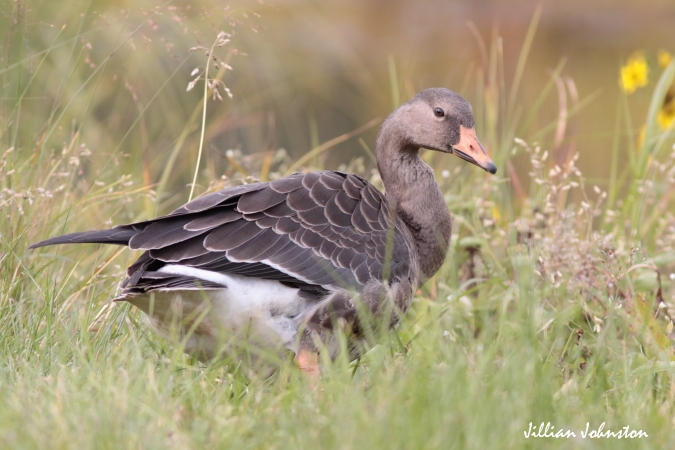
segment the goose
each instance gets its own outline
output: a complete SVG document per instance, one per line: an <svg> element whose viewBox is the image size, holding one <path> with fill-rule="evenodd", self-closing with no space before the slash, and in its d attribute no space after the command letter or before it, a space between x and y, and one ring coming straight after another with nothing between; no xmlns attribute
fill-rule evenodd
<svg viewBox="0 0 675 450"><path fill-rule="evenodd" d="M164 338L184 338L184 352L204 361L227 353L225 343L239 340L263 349L293 351L299 368L311 376L319 375L318 352L339 324L353 326L354 333L359 334L357 310L362 306L375 315L391 314L384 318L394 325L409 308L415 291L437 272L444 261L449 245L453 221L432 169L420 157L421 148L454 154L494 175L498 171L477 138L471 104L456 93L443 87L423 90L389 115L381 126L376 141L375 155L385 194L359 175L328 170L297 173L271 181L235 186L199 197L165 216L108 229L72 233L38 242L31 249L59 244L88 243L121 245L144 252L128 269L115 301L127 301L144 312L155 331Z"/></svg>

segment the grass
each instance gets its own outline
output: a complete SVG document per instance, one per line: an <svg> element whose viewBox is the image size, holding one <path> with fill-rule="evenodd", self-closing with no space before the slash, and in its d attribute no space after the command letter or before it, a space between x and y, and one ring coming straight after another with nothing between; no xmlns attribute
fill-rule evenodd
<svg viewBox="0 0 675 450"><path fill-rule="evenodd" d="M325 361L319 390L312 391L290 361L277 362L278 370L270 377L252 375L232 360L200 364L152 334L135 309L109 303L125 267L136 257L125 249L82 246L27 252L28 244L56 234L148 218L182 204L195 167L200 166L195 190L200 193L222 185L273 178L320 159L335 145L347 140L353 146L374 116L321 143L316 132L308 156L294 158L274 144L270 116L257 112L251 77L219 74L235 94L225 118L214 100L184 92L188 72L204 63L198 52L191 53L174 16L202 32L201 42L212 42L231 15L200 17L168 5L136 15L103 17L93 2L82 20L72 9L66 28L36 29L19 3L4 13L9 35L3 47L8 59L0 70L3 92L0 140L0 442L3 448L372 448L668 448L674 446L675 368L672 345L674 301L675 243L673 132L656 126L656 112L675 75L675 62L661 73L645 116L646 136L642 143L621 133L625 128L637 135L630 98L617 97L616 148L630 147L631 159L615 150L612 176L595 187L582 176L569 145L575 138L571 124L592 98L579 98L559 66L534 103L518 105L518 94L539 15L535 15L518 60L515 81L507 88L499 38L485 45L485 64L467 75L466 97L474 104L479 133L500 166L500 176L492 179L465 165L448 164L443 155L428 152L423 155L438 170L437 177L455 219L451 249L443 269L419 291L409 315L359 361ZM407 98L412 81L398 71L393 56L387 62L389 79L379 80L392 90L385 107ZM615 432L627 425L650 435L641 439L582 439L579 431L602 424ZM153 25L159 27L174 58L168 71L146 56L160 50L144 39ZM524 438L531 421L578 433L576 439ZM219 136L222 122L246 144L225 153L207 146ZM570 101L550 123L536 127L539 108L555 102L552 91ZM345 159L343 169L358 172L378 183L370 158ZM237 128L236 117L249 118L253 130ZM203 133L205 144L202 165L195 164ZM373 141L365 136L359 141L367 154ZM197 118L206 111L211 117L200 128ZM229 59L236 42L218 58ZM271 142L255 146L260 133ZM304 133L287 122L290 132Z"/></svg>

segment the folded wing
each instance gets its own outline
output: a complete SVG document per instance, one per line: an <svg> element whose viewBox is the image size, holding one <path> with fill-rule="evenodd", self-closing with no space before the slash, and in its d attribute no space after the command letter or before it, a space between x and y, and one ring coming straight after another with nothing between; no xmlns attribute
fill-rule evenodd
<svg viewBox="0 0 675 450"><path fill-rule="evenodd" d="M123 296L135 295L155 289L177 288L198 285L194 280L186 281L160 275L158 271L166 264L178 264L210 271L276 280L316 292L332 286L357 290L371 280L402 276L408 274L409 250L401 234L396 231L395 220L381 193L366 181L358 176L329 171L293 175L270 182L233 187L200 197L164 217L105 230L71 234L39 243L33 247L60 243L91 242L126 244L131 248L146 251L128 270Z"/></svg>

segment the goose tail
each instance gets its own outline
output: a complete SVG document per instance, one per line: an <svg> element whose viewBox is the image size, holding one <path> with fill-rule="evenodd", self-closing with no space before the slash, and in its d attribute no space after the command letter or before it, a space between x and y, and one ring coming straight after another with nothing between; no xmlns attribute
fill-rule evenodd
<svg viewBox="0 0 675 450"><path fill-rule="evenodd" d="M93 243L119 245L128 245L131 238L142 230L131 227L124 228L116 228L105 230L96 230L72 233L47 239L31 245L28 249L34 249L47 246L78 243Z"/></svg>

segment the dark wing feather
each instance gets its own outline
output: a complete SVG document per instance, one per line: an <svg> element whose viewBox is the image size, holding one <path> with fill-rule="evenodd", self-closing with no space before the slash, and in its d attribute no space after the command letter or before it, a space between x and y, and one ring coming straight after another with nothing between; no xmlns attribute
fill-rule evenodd
<svg viewBox="0 0 675 450"><path fill-rule="evenodd" d="M302 176L302 186L304 186L307 190L311 190L311 189L316 182L318 182L322 175L322 172L308 172Z"/></svg>
<svg viewBox="0 0 675 450"><path fill-rule="evenodd" d="M276 218L280 218L289 217L295 214L295 210L291 209L287 202L283 203L277 205L267 209L264 211L267 216Z"/></svg>
<svg viewBox="0 0 675 450"><path fill-rule="evenodd" d="M168 216L170 216L203 211L224 203L228 200L250 192L258 191L268 187L270 183L253 183L255 184L242 185L230 188L224 189L220 191L200 197L188 203L182 207L177 209Z"/></svg>
<svg viewBox="0 0 675 450"><path fill-rule="evenodd" d="M242 228L251 223L242 219L237 221L228 223L213 230L207 235L204 241L204 245L208 250L218 252L226 251L229 248L233 248L229 239L230 236L235 234Z"/></svg>
<svg viewBox="0 0 675 450"><path fill-rule="evenodd" d="M339 191L336 195L335 202L341 211L349 215L352 215L358 204L358 200L352 198L344 191Z"/></svg>
<svg viewBox="0 0 675 450"><path fill-rule="evenodd" d="M104 244L127 245L131 239L143 229L142 227L126 226L125 227L115 228L107 230L98 230L73 233L52 238L39 242L30 246L29 249L33 249L52 245L78 243L95 243Z"/></svg>
<svg viewBox="0 0 675 450"><path fill-rule="evenodd" d="M238 220L243 216L232 208L224 207L218 207L211 210L211 214L205 215L194 219L187 223L184 227L186 230L195 231L208 230L220 225Z"/></svg>
<svg viewBox="0 0 675 450"><path fill-rule="evenodd" d="M346 176L342 186L343 191L350 197L358 201L362 199L361 191L367 184L361 179L355 175L350 174Z"/></svg>
<svg viewBox="0 0 675 450"><path fill-rule="evenodd" d="M332 197L328 202L325 207L325 215L328 220L329 224L336 225L342 227L351 227L351 216L340 209L336 202L336 197Z"/></svg>
<svg viewBox="0 0 675 450"><path fill-rule="evenodd" d="M132 285L125 288L117 298L115 298L116 301L128 299L137 295L141 295L153 290L160 290L164 291L173 290L200 289L210 290L213 289L222 289L227 287L214 282L193 277L189 277L147 270L143 272L143 276L136 282Z"/></svg>
<svg viewBox="0 0 675 450"><path fill-rule="evenodd" d="M229 250L254 242L256 237L264 231L254 223L256 222L245 222L244 225L228 235L220 241L220 250ZM208 238L204 241L207 242Z"/></svg>
<svg viewBox="0 0 675 450"><path fill-rule="evenodd" d="M325 206L327 202L337 194L337 191L329 188L324 183L320 182L321 183L315 183L313 187L309 190L309 195L316 205L321 207Z"/></svg>
<svg viewBox="0 0 675 450"><path fill-rule="evenodd" d="M345 179L344 175L339 174L335 172L325 171L321 173L319 181L328 188L335 191L341 191Z"/></svg>
<svg viewBox="0 0 675 450"><path fill-rule="evenodd" d="M280 239L274 244L260 254L255 257L255 260L261 260L259 261L267 260L274 256L285 252L295 248L296 244L289 239L288 235L281 235Z"/></svg>
<svg viewBox="0 0 675 450"><path fill-rule="evenodd" d="M140 249L145 250L158 249L182 242L203 232L202 230L194 231L184 229L187 222L191 221L189 216L181 216L151 223L141 232L132 237L129 242L130 249Z"/></svg>
<svg viewBox="0 0 675 450"><path fill-rule="evenodd" d="M160 272L161 267L167 264L180 264L218 272L277 280L298 287L310 297L327 292L322 286L333 285L360 290L372 279L381 279L383 272L394 278L407 276L409 269L409 248L402 234L398 232L383 195L365 180L355 175L324 171L293 175L270 182L237 186L200 197L164 217L106 230L73 234L51 239L35 245L40 246L58 243L91 242L126 244L132 248L148 250L129 268L123 295L132 296L155 289L217 288L214 283ZM393 247L387 251L387 233L394 233ZM384 261L391 254L392 262Z"/></svg>
<svg viewBox="0 0 675 450"><path fill-rule="evenodd" d="M309 194L309 189L304 189L298 189L288 194L286 202L289 207L295 212L302 211L306 211L320 206L313 200Z"/></svg>
<svg viewBox="0 0 675 450"><path fill-rule="evenodd" d="M149 255L153 258L167 262L179 262L208 254L209 250L203 245L204 238L200 235L199 235L176 244L157 249L153 249L149 251Z"/></svg>
<svg viewBox="0 0 675 450"><path fill-rule="evenodd" d="M256 245L241 245L228 251L228 258L234 261L255 261L259 256L273 248L281 240L282 236L278 234L271 228L266 228L258 235L255 238Z"/></svg>
<svg viewBox="0 0 675 450"><path fill-rule="evenodd" d="M297 222L288 217L284 217L279 219L275 227L274 226L275 231L281 234L289 234L298 231L302 226Z"/></svg>
<svg viewBox="0 0 675 450"><path fill-rule="evenodd" d="M278 179L270 182L270 187L275 191L281 193L288 193L297 189L302 186L303 176L299 173L296 172L290 176Z"/></svg>
<svg viewBox="0 0 675 450"><path fill-rule="evenodd" d="M249 214L263 211L269 208L286 201L287 194L277 192L269 187L264 189L246 193L241 196L237 205L237 210L243 213Z"/></svg>
<svg viewBox="0 0 675 450"><path fill-rule="evenodd" d="M303 225L315 226L322 225L326 224L329 220L326 207L317 206L311 209L303 211L298 211L297 216L300 220Z"/></svg>

